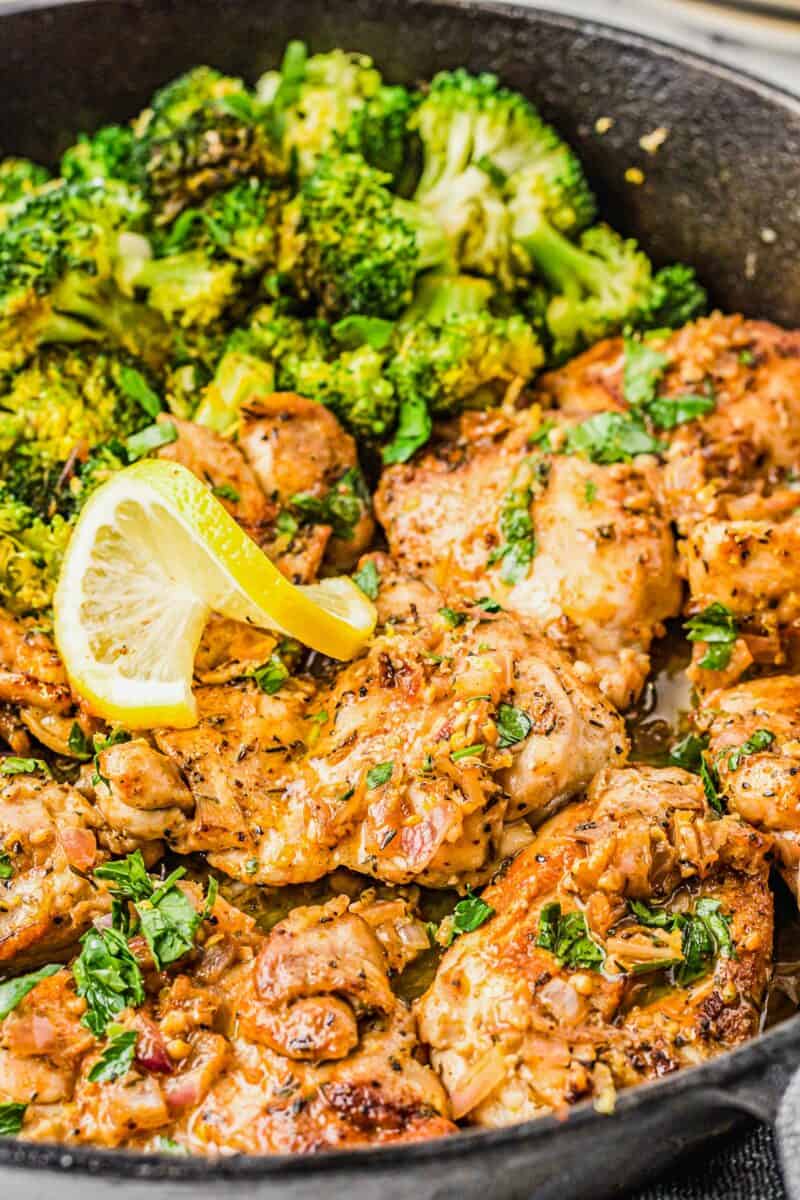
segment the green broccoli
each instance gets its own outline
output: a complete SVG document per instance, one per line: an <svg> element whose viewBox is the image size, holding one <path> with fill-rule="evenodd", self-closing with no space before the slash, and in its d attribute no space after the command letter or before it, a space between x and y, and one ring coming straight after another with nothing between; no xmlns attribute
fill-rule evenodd
<svg viewBox="0 0 800 1200"><path fill-rule="evenodd" d="M274 370L271 364L256 356L232 345L226 351L221 358L213 377L204 390L193 419L199 424L207 426L222 434L230 435L236 431L241 408L261 395L274 392Z"/></svg>
<svg viewBox="0 0 800 1200"><path fill-rule="evenodd" d="M168 353L169 333L159 315L123 297L113 279L121 232L143 222L146 210L139 194L119 183L97 182L58 185L36 193L16 206L6 226L0 230L0 371L11 370L25 362L40 345L56 342L112 341L156 367Z"/></svg>
<svg viewBox="0 0 800 1200"><path fill-rule="evenodd" d="M137 172L132 159L136 140L131 126L109 125L101 128L91 135L79 134L77 142L66 151L62 157L60 166L62 178L70 182L76 182L103 179L112 179L130 183L137 182Z"/></svg>
<svg viewBox="0 0 800 1200"><path fill-rule="evenodd" d="M68 480L77 463L94 447L112 437L123 438L151 423L161 408L161 401L144 368L130 360L91 350L55 348L43 351L0 386L0 463L4 483L14 496L44 518L69 509Z"/></svg>
<svg viewBox="0 0 800 1200"><path fill-rule="evenodd" d="M549 125L545 124L532 104L519 94L501 87L495 75L486 73L475 76L462 69L437 75L410 124L419 132L423 154L423 170L413 198L432 212L448 234L459 268L495 277L508 288L525 265L516 261L508 208L508 195L535 186L548 220L560 231L573 234L592 222L596 206L578 158Z"/></svg>
<svg viewBox="0 0 800 1200"><path fill-rule="evenodd" d="M397 401L392 383L384 373L385 356L368 345L364 345L354 350L344 352L330 361L301 359L295 365L290 387L298 393L315 400L329 408L355 437L373 443L384 439L394 426L397 415Z"/></svg>
<svg viewBox="0 0 800 1200"><path fill-rule="evenodd" d="M405 196L413 191L419 171L419 137L410 124L422 97L398 85L381 85L377 92L355 111L347 128L336 140L336 145L343 151L359 153L370 165L390 176L392 189Z"/></svg>
<svg viewBox="0 0 800 1200"><path fill-rule="evenodd" d="M677 328L701 316L707 311L708 299L705 289L700 285L692 268L682 264L676 264L662 268L656 273L645 305L641 307L631 324L640 329Z"/></svg>
<svg viewBox="0 0 800 1200"><path fill-rule="evenodd" d="M324 158L287 210L279 269L289 274L301 298L315 297L326 315L336 318L353 312L389 317L397 315L410 301L415 277L426 269L442 265L448 258L448 246L435 220L410 201L394 196L388 189L389 176L369 166L359 155L350 153Z"/></svg>
<svg viewBox="0 0 800 1200"><path fill-rule="evenodd" d="M46 168L27 159L10 157L0 161L0 227L5 223L10 207L33 194L46 184L50 179L50 173Z"/></svg>
<svg viewBox="0 0 800 1200"><path fill-rule="evenodd" d="M16 615L40 614L50 607L63 555L72 527L58 514L49 522L43 520L0 484L0 604Z"/></svg>
<svg viewBox="0 0 800 1200"><path fill-rule="evenodd" d="M273 147L267 132L265 109L240 80L228 77L208 67L197 67L161 89L134 124L135 143L131 158L134 177L140 180L155 209L157 223L168 224L184 208L246 177L279 177L285 175L285 165Z"/></svg>

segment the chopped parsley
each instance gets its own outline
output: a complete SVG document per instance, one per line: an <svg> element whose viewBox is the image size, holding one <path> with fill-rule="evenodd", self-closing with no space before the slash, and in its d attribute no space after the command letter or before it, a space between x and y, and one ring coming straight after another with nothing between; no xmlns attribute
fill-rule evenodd
<svg viewBox="0 0 800 1200"><path fill-rule="evenodd" d="M450 946L457 936L476 930L495 914L493 907L474 894L468 888L468 895L455 905L452 915L443 931L444 939L442 944Z"/></svg>
<svg viewBox="0 0 800 1200"><path fill-rule="evenodd" d="M380 586L380 574L374 560L368 559L352 576L353 581L366 596L373 601L377 598Z"/></svg>
<svg viewBox="0 0 800 1200"><path fill-rule="evenodd" d="M484 596L474 601L474 607L479 608L488 613L493 614L502 611L502 606L499 602L488 596Z"/></svg>
<svg viewBox="0 0 800 1200"><path fill-rule="evenodd" d="M136 850L123 859L110 861L96 868L94 872L95 877L107 880L112 884L112 894L134 902L151 896L154 889L140 850Z"/></svg>
<svg viewBox="0 0 800 1200"><path fill-rule="evenodd" d="M669 755L670 764L696 774L700 774L703 758L703 752L709 743L706 735L700 736L690 732L684 738L670 746Z"/></svg>
<svg viewBox="0 0 800 1200"><path fill-rule="evenodd" d="M366 780L366 784L369 789L374 789L388 783L392 776L394 767L393 762L384 762L376 765L367 772Z"/></svg>
<svg viewBox="0 0 800 1200"><path fill-rule="evenodd" d="M720 782L716 766L703 755L701 757L699 773L703 787L705 797L710 807L720 814L724 812L724 805L720 787Z"/></svg>
<svg viewBox="0 0 800 1200"><path fill-rule="evenodd" d="M584 499L587 505L592 505L596 499L597 493L597 484L592 480L587 480L584 489Z"/></svg>
<svg viewBox="0 0 800 1200"><path fill-rule="evenodd" d="M19 1133L22 1128L25 1115L28 1105L21 1103L5 1103L0 1105L0 1136L10 1136Z"/></svg>
<svg viewBox="0 0 800 1200"><path fill-rule="evenodd" d="M625 400L633 408L647 407L656 397L656 390L664 375L669 364L669 359L665 354L653 348L644 341L628 338L624 339L624 360L623 387Z"/></svg>
<svg viewBox="0 0 800 1200"><path fill-rule="evenodd" d="M363 477L358 468L349 468L325 495L321 497L306 493L297 493L290 498L290 504L306 522L330 525L335 536L343 540L352 540L355 528L367 508L369 497Z"/></svg>
<svg viewBox="0 0 800 1200"><path fill-rule="evenodd" d="M719 901L705 898L698 900L692 913L671 913L664 908L652 907L641 901L629 901L629 910L641 925L672 931L681 930L681 960L659 960L647 965L642 964L640 969L655 969L666 966L674 968L674 979L679 986L686 986L707 974L718 957L735 957L735 950L730 931L731 916L722 913Z"/></svg>
<svg viewBox="0 0 800 1200"><path fill-rule="evenodd" d="M290 675L289 669L277 652L273 652L268 662L252 671L252 676L260 690L269 695L273 695L278 692Z"/></svg>
<svg viewBox="0 0 800 1200"><path fill-rule="evenodd" d="M487 746L483 743L475 743L453 751L450 756L453 761L459 761L466 758L480 756L485 750Z"/></svg>
<svg viewBox="0 0 800 1200"><path fill-rule="evenodd" d="M83 732L77 722L73 722L68 739L68 746L72 754L79 759L88 759L92 757L93 753L92 744L90 740Z"/></svg>
<svg viewBox="0 0 800 1200"><path fill-rule="evenodd" d="M598 970L605 959L604 950L591 938L584 913L574 911L562 914L560 902L551 902L542 907L540 914L536 945L553 953L561 965L576 969Z"/></svg>
<svg viewBox="0 0 800 1200"><path fill-rule="evenodd" d="M152 452L178 440L178 431L173 422L167 420L152 424L124 439L124 445L128 460L132 463Z"/></svg>
<svg viewBox="0 0 800 1200"><path fill-rule="evenodd" d="M150 386L144 377L138 370L123 364L119 369L117 379L118 385L127 398L131 399L141 407L148 416L155 419L162 410L162 404L160 398Z"/></svg>
<svg viewBox="0 0 800 1200"><path fill-rule="evenodd" d="M11 858L6 852L0 850L0 880L7 880L13 877L14 871Z"/></svg>
<svg viewBox="0 0 800 1200"><path fill-rule="evenodd" d="M184 1156L188 1155L188 1150L174 1139L166 1136L160 1136L156 1139L155 1148L158 1153L180 1156Z"/></svg>
<svg viewBox="0 0 800 1200"><path fill-rule="evenodd" d="M136 902L135 907L140 921L141 929L157 967L161 969L182 957L194 947L195 935L206 914L197 911L186 894L175 885L185 873L185 868L178 866L148 898ZM208 898L206 904L206 911L218 886L213 878L209 882Z"/></svg>
<svg viewBox="0 0 800 1200"><path fill-rule="evenodd" d="M671 430L682 424L695 420L713 410L715 406L715 400L712 394L699 394L688 393L672 397L658 397L648 407L647 412L654 426L661 430Z"/></svg>
<svg viewBox="0 0 800 1200"><path fill-rule="evenodd" d="M356 314L352 314L340 320L333 325L331 331L335 339L348 349L355 349L366 344L371 348L378 351L385 349L391 341L394 330L394 323L384 319Z"/></svg>
<svg viewBox="0 0 800 1200"><path fill-rule="evenodd" d="M382 449L382 457L385 464L403 463L412 457L415 452L429 440L433 426L430 414L424 400L418 396L410 396L401 403L396 431L392 442Z"/></svg>
<svg viewBox="0 0 800 1200"><path fill-rule="evenodd" d="M565 449L568 454L582 454L592 462L604 465L630 461L636 456L642 454L661 454L665 445L650 434L640 416L631 413L601 412L568 429Z"/></svg>
<svg viewBox="0 0 800 1200"><path fill-rule="evenodd" d="M109 1029L110 1040L101 1057L90 1070L88 1077L89 1082L107 1082L124 1076L130 1068L133 1062L137 1038L137 1031L116 1030L112 1025Z"/></svg>
<svg viewBox="0 0 800 1200"><path fill-rule="evenodd" d="M530 717L525 711L507 703L501 703L498 709L497 726L499 733L498 748L506 748L522 742L530 733L532 728L532 721Z"/></svg>
<svg viewBox="0 0 800 1200"><path fill-rule="evenodd" d="M755 361L755 357L751 349L746 348L741 350L738 356L739 364L748 366L753 365Z"/></svg>
<svg viewBox="0 0 800 1200"><path fill-rule="evenodd" d="M541 482L541 476L537 477L536 469L539 464L528 458L519 467L511 486L504 495L501 504L498 525L504 544L492 549L486 564L491 566L502 560L500 576L503 582L510 585L517 584L526 578L537 549L536 537L531 512L536 482Z"/></svg>
<svg viewBox="0 0 800 1200"><path fill-rule="evenodd" d="M97 734L93 735L93 757L94 771L91 782L94 787L101 783L110 788L110 781L101 773L98 756L106 750L116 745L131 741L131 734L123 729L115 729L108 736Z"/></svg>
<svg viewBox="0 0 800 1200"><path fill-rule="evenodd" d="M459 612L448 606L444 606L437 611L449 628L454 629L464 624L467 620L467 613Z"/></svg>
<svg viewBox="0 0 800 1200"><path fill-rule="evenodd" d="M212 493L216 498L227 500L232 503L238 503L241 498L240 494L230 483L222 483L211 488Z"/></svg>
<svg viewBox="0 0 800 1200"><path fill-rule="evenodd" d="M286 540L286 549L290 548L299 529L300 522L288 509L284 509L279 512L275 522L275 530L278 535Z"/></svg>
<svg viewBox="0 0 800 1200"><path fill-rule="evenodd" d="M127 1007L136 1007L144 1002L145 996L142 973L128 946L125 934L116 928L91 929L81 939L81 953L71 966L78 995L86 998L87 1010L81 1022L98 1037L103 1035L108 1024Z"/></svg>
<svg viewBox="0 0 800 1200"><path fill-rule="evenodd" d="M0 773L7 775L42 773L47 775L51 775L50 767L44 760L30 757L5 756L0 765Z"/></svg>
<svg viewBox="0 0 800 1200"><path fill-rule="evenodd" d="M730 771L736 771L740 765L743 759L767 749L772 745L776 736L768 729L758 729L739 747L733 750L729 756L727 765Z"/></svg>
<svg viewBox="0 0 800 1200"><path fill-rule="evenodd" d="M0 1020L4 1019L27 995L41 981L53 975L61 969L61 964L49 964L33 972L0 983Z"/></svg>
<svg viewBox="0 0 800 1200"><path fill-rule="evenodd" d="M714 602L701 612L688 620L684 626L689 642L707 642L707 649L698 666L713 670L722 670L728 666L738 633L737 623L732 612L724 605L718 602Z"/></svg>

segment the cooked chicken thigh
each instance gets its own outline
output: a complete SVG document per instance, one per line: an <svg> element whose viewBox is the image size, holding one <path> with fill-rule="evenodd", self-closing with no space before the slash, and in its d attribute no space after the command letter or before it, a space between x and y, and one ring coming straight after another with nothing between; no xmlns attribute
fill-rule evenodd
<svg viewBox="0 0 800 1200"><path fill-rule="evenodd" d="M467 414L446 431L433 450L407 464L385 470L376 497L376 513L385 528L392 554L409 574L418 574L450 594L465 590L476 596L489 592L511 609L530 617L575 659L584 678L592 678L618 707L626 707L640 691L649 668L648 651L653 637L661 634L663 621L679 612L681 596L673 538L658 499L657 466L652 458L641 458L634 463L599 466L579 457L545 452L535 444L542 423L537 407L517 413L494 410L484 414Z"/></svg>
<svg viewBox="0 0 800 1200"><path fill-rule="evenodd" d="M210 920L198 935L198 949L166 975L145 970L146 1003L118 1014L117 1024L136 1035L134 1058L118 1078L97 1083L89 1077L104 1045L79 1022L86 1002L75 994L73 977L66 969L36 985L0 1026L0 1101L27 1104L23 1138L159 1150L163 1136L195 1153L282 1153L437 1137L454 1131L446 1095L434 1072L420 1062L414 1017L390 988L384 951L367 920L349 911L343 896L322 907L297 909L265 938L256 932L250 919L217 898Z"/></svg>
<svg viewBox="0 0 800 1200"><path fill-rule="evenodd" d="M536 839L481 896L496 913L477 930L460 936L445 956L435 980L418 1005L421 1036L431 1046L433 1064L445 1080L455 1116L482 1125L501 1125L529 1118L591 1096L608 1111L616 1090L706 1059L755 1034L769 973L772 942L772 896L768 886L767 839L734 816L718 817L709 809L697 778L677 769L633 768L600 772L584 801L571 806L542 827Z"/></svg>

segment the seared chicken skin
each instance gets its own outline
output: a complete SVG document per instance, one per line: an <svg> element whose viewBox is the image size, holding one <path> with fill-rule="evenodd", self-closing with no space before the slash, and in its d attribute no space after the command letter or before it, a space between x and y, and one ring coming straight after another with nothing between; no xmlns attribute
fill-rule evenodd
<svg viewBox="0 0 800 1200"><path fill-rule="evenodd" d="M418 1003L419 1028L450 1094L454 1117L485 1125L501 1125L527 1119L591 1096L607 1111L613 1104L614 1091L706 1059L756 1034L768 977L772 943L772 896L768 886L767 839L734 816L718 817L707 807L699 780L683 771L635 767L600 772L584 800L553 818L481 898L496 913L477 930L460 936L445 956L433 985ZM667 915L681 912L683 923L713 919L716 935L696 928L706 941L700 956Z"/></svg>
<svg viewBox="0 0 800 1200"><path fill-rule="evenodd" d="M345 896L322 907L298 909L265 938L256 932L250 919L217 898L211 918L198 933L196 950L167 974L155 974L144 956L146 1002L119 1014L116 1024L136 1034L134 1058L118 1078L97 1083L88 1078L104 1046L80 1021L86 1002L76 994L71 973L65 969L36 985L0 1026L0 1101L27 1104L22 1138L158 1150L164 1137L196 1154L305 1152L439 1136L454 1131L445 1091L433 1071L417 1060L418 1042L413 1015L391 991L383 948L367 920L348 911Z"/></svg>
<svg viewBox="0 0 800 1200"><path fill-rule="evenodd" d="M602 467L579 457L544 452L535 442L542 423L537 407L518 413L495 410L482 414L467 414L446 430L434 448L411 462L385 470L375 499L376 513L385 529L392 554L408 573L420 575L451 595L466 590L477 597L488 592L512 610L531 618L576 660L584 677L594 679L617 707L626 707L639 693L649 668L648 651L653 637L661 634L663 621L680 611L681 593L673 538L658 499L658 470L652 458ZM530 525L527 543L519 535L521 521ZM520 562L511 570L509 555L520 552Z"/></svg>
<svg viewBox="0 0 800 1200"><path fill-rule="evenodd" d="M483 878L502 854L507 828L525 817L541 818L580 791L604 764L624 762L628 747L621 720L600 693L580 679L563 655L525 624L509 615L472 607L444 609L426 626L411 615L376 638L364 657L340 669L331 684L291 681L270 697L250 683L196 689L201 721L192 731L156 730L154 747L134 742L104 751L97 799L109 821L116 821L112 807L138 805L143 811L135 827L165 838L178 852L206 851L213 866L247 882L281 884L314 880L341 865L397 884L415 880L440 888Z"/></svg>

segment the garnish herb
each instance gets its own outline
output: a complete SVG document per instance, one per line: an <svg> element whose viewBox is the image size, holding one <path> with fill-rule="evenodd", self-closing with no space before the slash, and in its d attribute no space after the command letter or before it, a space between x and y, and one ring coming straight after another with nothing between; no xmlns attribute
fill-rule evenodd
<svg viewBox="0 0 800 1200"><path fill-rule="evenodd" d="M137 902L135 906L141 925L141 931L147 942L156 965L160 969L181 958L194 947L195 935L205 916L205 911L199 914L184 892L174 885L185 873L184 867L178 867L148 898ZM207 904L213 903L212 894L216 894L216 880L210 879Z"/></svg>
<svg viewBox="0 0 800 1200"><path fill-rule="evenodd" d="M474 607L479 608L486 612L493 614L502 611L502 605L491 597L485 596L474 601Z"/></svg>
<svg viewBox="0 0 800 1200"><path fill-rule="evenodd" d="M5 1103L0 1105L0 1136L10 1136L19 1133L22 1128L25 1114L27 1109L27 1104L19 1103Z"/></svg>
<svg viewBox="0 0 800 1200"><path fill-rule="evenodd" d="M595 482L591 480L587 480L585 485L584 492L584 498L587 505L591 505L597 497L597 486Z"/></svg>
<svg viewBox="0 0 800 1200"><path fill-rule="evenodd" d="M350 467L333 486L327 494L321 497L306 493L296 493L290 499L291 505L307 522L330 525L336 537L346 540L352 540L355 527L365 510L369 497L360 469Z"/></svg>
<svg viewBox="0 0 800 1200"><path fill-rule="evenodd" d="M630 461L636 456L642 454L661 454L665 445L649 433L640 417L636 414L612 412L600 412L568 430L565 449L567 453L582 454L593 462L605 465Z"/></svg>
<svg viewBox="0 0 800 1200"><path fill-rule="evenodd" d="M499 733L498 748L506 748L522 742L530 733L532 728L532 720L525 711L507 703L501 703L498 708L497 725Z"/></svg>
<svg viewBox="0 0 800 1200"><path fill-rule="evenodd" d="M746 348L740 351L738 358L739 364L750 366L755 362L755 358L753 352L749 349Z"/></svg>
<svg viewBox="0 0 800 1200"><path fill-rule="evenodd" d="M53 975L62 968L59 964L49 964L33 972L0 983L0 1020L4 1019L25 997L39 982Z"/></svg>
<svg viewBox="0 0 800 1200"><path fill-rule="evenodd" d="M305 77L308 54L306 46L302 41L292 41L287 44L281 67L281 78L269 109L273 135L279 141L283 133L285 124L284 114L297 100Z"/></svg>
<svg viewBox="0 0 800 1200"><path fill-rule="evenodd" d="M299 521L287 509L283 509L279 513L276 519L275 526L276 533L280 536L287 539L286 544L286 549L290 548L297 533L299 528Z"/></svg>
<svg viewBox="0 0 800 1200"><path fill-rule="evenodd" d="M6 880L12 878L14 874L14 870L10 856L5 851L0 851L0 880Z"/></svg>
<svg viewBox="0 0 800 1200"><path fill-rule="evenodd" d="M93 752L92 744L87 736L83 732L77 722L73 722L68 739L68 745L70 750L75 757L82 759L92 758Z"/></svg>
<svg viewBox="0 0 800 1200"><path fill-rule="evenodd" d="M442 617L448 627L454 629L464 624L467 619L467 614L462 612L457 611L448 606L444 606L438 610L439 615Z"/></svg>
<svg viewBox="0 0 800 1200"><path fill-rule="evenodd" d="M45 761L37 758L10 756L5 756L0 764L0 773L5 775L30 774L40 771L47 775L51 775L50 767Z"/></svg>
<svg viewBox="0 0 800 1200"><path fill-rule="evenodd" d="M94 929L88 931L81 940L82 950L72 967L77 993L87 1000L87 1010L81 1022L98 1037L104 1033L109 1022L128 1006L135 1007L144 1003L145 995L141 971L127 944L126 936L116 928Z"/></svg>
<svg viewBox="0 0 800 1200"><path fill-rule="evenodd" d="M713 410L715 406L715 400L712 394L697 394L688 393L672 397L659 397L649 404L647 411L654 426L661 430L671 430L680 425L696 419Z"/></svg>
<svg viewBox="0 0 800 1200"><path fill-rule="evenodd" d="M123 859L110 861L96 868L94 872L95 877L107 880L112 884L112 894L133 902L151 897L154 889L140 850L136 850Z"/></svg>
<svg viewBox="0 0 800 1200"><path fill-rule="evenodd" d="M499 517L499 529L505 543L492 550L486 563L490 566L502 560L500 576L503 582L510 585L518 583L526 578L537 549L535 532L530 510L534 498L536 477L535 471L537 464L529 458L518 467L515 480L502 499Z"/></svg>
<svg viewBox="0 0 800 1200"><path fill-rule="evenodd" d="M453 751L450 756L453 761L458 761L470 757L476 757L482 754L486 748L485 743L476 743Z"/></svg>
<svg viewBox="0 0 800 1200"><path fill-rule="evenodd" d="M576 911L562 914L560 902L550 902L543 907L540 913L536 945L553 953L561 965L598 971L605 958L604 950L591 938L584 914Z"/></svg>
<svg viewBox="0 0 800 1200"><path fill-rule="evenodd" d="M684 626L689 641L707 643L707 649L699 664L701 667L713 670L722 670L728 666L738 633L737 623L732 612L724 605L715 601L704 610L687 621Z"/></svg>
<svg viewBox="0 0 800 1200"><path fill-rule="evenodd" d="M119 387L128 398L139 404L142 409L152 418L156 418L162 410L162 404L160 398L149 385L141 373L128 365L124 365L119 369L118 378Z"/></svg>
<svg viewBox="0 0 800 1200"><path fill-rule="evenodd" d="M417 450L429 440L433 428L431 416L423 399L413 395L401 403L396 431L392 442L382 449L382 457L385 464L403 463L409 460Z"/></svg>
<svg viewBox="0 0 800 1200"><path fill-rule="evenodd" d="M167 420L153 424L126 438L124 444L129 461L133 462L162 447L178 440L178 432L173 422Z"/></svg>
<svg viewBox="0 0 800 1200"><path fill-rule="evenodd" d="M91 783L95 787L102 783L110 788L109 780L100 772L99 759L100 754L113 746L127 742L131 740L131 734L122 729L115 729L108 736L97 734L93 735L93 757L94 771Z"/></svg>
<svg viewBox="0 0 800 1200"><path fill-rule="evenodd" d="M650 346L644 341L626 338L624 342L624 365L623 386L625 399L632 408L647 407L656 397L656 390L670 362L666 355Z"/></svg>
<svg viewBox="0 0 800 1200"><path fill-rule="evenodd" d="M720 783L716 766L703 755L700 764L700 776L706 800L712 809L721 814L724 812L723 799L720 790Z"/></svg>
<svg viewBox="0 0 800 1200"><path fill-rule="evenodd" d="M130 1068L133 1062L137 1037L137 1031L122 1031L114 1032L115 1026L109 1027L110 1040L101 1057L90 1070L88 1077L89 1082L107 1082L124 1076Z"/></svg>
<svg viewBox="0 0 800 1200"><path fill-rule="evenodd" d="M728 759L728 768L732 771L737 770L744 758L760 752L769 748L775 740L775 735L768 729L758 729L739 747L733 750Z"/></svg>
<svg viewBox="0 0 800 1200"><path fill-rule="evenodd" d="M277 653L273 652L267 663L255 669L252 674L255 681L260 690L269 695L273 695L278 692L290 675L290 671Z"/></svg>
<svg viewBox="0 0 800 1200"><path fill-rule="evenodd" d="M365 562L352 576L354 582L367 597L374 601L377 598L380 586L380 575L376 563L370 559Z"/></svg>
<svg viewBox="0 0 800 1200"><path fill-rule="evenodd" d="M369 770L366 777L366 784L369 789L373 789L384 785L391 779L393 772L394 766L393 762L385 762L376 765Z"/></svg>
<svg viewBox="0 0 800 1200"><path fill-rule="evenodd" d="M671 746L669 750L669 758L672 765L677 766L696 774L700 774L703 760L702 755L708 744L708 735L699 736L690 732L682 739Z"/></svg>
<svg viewBox="0 0 800 1200"><path fill-rule="evenodd" d="M156 1139L155 1147L158 1153L180 1156L184 1156L188 1155L188 1150L174 1139L166 1136L161 1136Z"/></svg>
<svg viewBox="0 0 800 1200"><path fill-rule="evenodd" d="M674 967L676 984L686 986L707 974L718 956L735 957L735 949L730 932L731 917L722 913L720 902L712 899L704 898L697 901L693 913L671 913L662 908L651 907L641 901L629 901L629 909L641 925L672 931L681 930L681 960L662 960L641 966L641 970L651 970L666 966Z"/></svg>
<svg viewBox="0 0 800 1200"><path fill-rule="evenodd" d="M476 930L495 914L493 907L474 894L468 888L468 895L455 905L452 915L442 931L444 936L441 944L448 946L460 935Z"/></svg>
<svg viewBox="0 0 800 1200"><path fill-rule="evenodd" d="M231 485L226 483L211 487L212 494L217 498L227 500L232 503L238 503L241 497L238 491Z"/></svg>
<svg viewBox="0 0 800 1200"><path fill-rule="evenodd" d="M335 339L349 349L355 349L365 344L377 351L385 349L390 343L394 330L394 323L383 319L354 314L341 319L333 325L331 331Z"/></svg>

